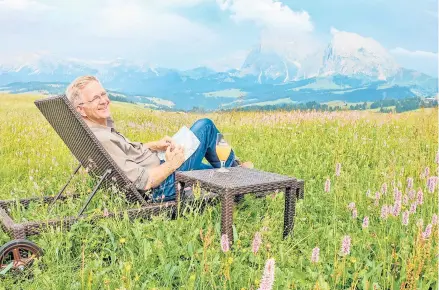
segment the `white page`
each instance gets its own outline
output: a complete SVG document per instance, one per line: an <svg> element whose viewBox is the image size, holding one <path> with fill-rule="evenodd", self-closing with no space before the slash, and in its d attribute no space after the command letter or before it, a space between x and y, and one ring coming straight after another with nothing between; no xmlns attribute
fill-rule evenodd
<svg viewBox="0 0 439 290"><path fill-rule="evenodd" d="M200 144L199 140L196 136L190 129L185 126L183 126L172 138L177 145L182 145L184 148L185 161L194 153ZM158 152L158 157L162 160L166 160L165 156L165 152L164 151L162 152Z"/></svg>

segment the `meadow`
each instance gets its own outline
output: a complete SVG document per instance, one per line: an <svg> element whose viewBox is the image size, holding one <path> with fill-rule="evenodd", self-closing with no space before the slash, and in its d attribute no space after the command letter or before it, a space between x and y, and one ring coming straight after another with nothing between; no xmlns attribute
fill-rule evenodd
<svg viewBox="0 0 439 290"><path fill-rule="evenodd" d="M113 102L111 106L117 129L132 140L145 142L159 139L166 134L171 136L183 125L190 127L195 120L206 117L212 119L221 131L234 133L233 148L241 160L251 160L258 169L293 176L305 180L305 198L297 203L294 236L282 240L284 200L282 192L274 193L260 199L247 195L234 212L235 227L234 246L228 250L221 246L219 204L200 212L196 206L183 213L181 218L173 220L163 215L150 220L104 219L93 225L82 220L66 232L56 227L29 238L44 250L44 255L25 273L0 275L0 289L256 289L265 287L273 281L272 289L437 289L438 285L438 113L435 108L397 114L385 114L367 111L324 112L236 112L203 114L159 112L128 104ZM0 199L53 195L61 188L78 163L32 102L42 96L0 94ZM85 195L80 201L68 200L65 204L59 203L49 215L45 206L36 205L27 210L16 208L11 213L16 221L43 220L49 217L75 215L92 185L86 173L81 170L66 191ZM131 207L119 195L99 190L87 213L100 214L106 210L121 210ZM11 239L0 229L0 246ZM268 275L263 275L267 263L270 267Z"/></svg>

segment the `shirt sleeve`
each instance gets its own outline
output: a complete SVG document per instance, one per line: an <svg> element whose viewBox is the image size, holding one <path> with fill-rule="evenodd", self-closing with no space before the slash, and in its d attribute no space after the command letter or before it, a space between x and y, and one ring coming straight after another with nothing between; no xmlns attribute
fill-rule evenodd
<svg viewBox="0 0 439 290"><path fill-rule="evenodd" d="M119 167L125 174L129 180L133 182L137 189L144 190L149 177L148 171L145 167L141 166L135 162L131 159L129 157L118 144L116 141L109 139L105 140L102 140L101 143Z"/></svg>

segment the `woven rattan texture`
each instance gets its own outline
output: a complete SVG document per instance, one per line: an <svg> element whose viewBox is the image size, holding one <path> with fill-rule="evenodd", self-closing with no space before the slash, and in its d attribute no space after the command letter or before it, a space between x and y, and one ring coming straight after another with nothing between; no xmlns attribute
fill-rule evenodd
<svg viewBox="0 0 439 290"><path fill-rule="evenodd" d="M176 177L176 185L177 199L181 198L181 188L188 186L199 185L201 189L210 192L214 192L219 195L221 203L221 234L226 234L231 244L233 241L233 210L236 199L241 200L244 194L256 193L256 196L262 196L258 193L265 193L277 190L284 191L285 195L284 225L283 234L284 239L293 232L296 202L296 199L304 197L304 181L296 178L258 170L238 167L232 168L228 168L229 172L226 173L218 172L218 169L187 171L188 172L177 172Z"/></svg>
<svg viewBox="0 0 439 290"><path fill-rule="evenodd" d="M120 190L124 191L128 200L132 202L138 201L146 205L145 200L135 187L113 160L100 143L74 108L65 95L51 97L35 101L35 104L44 116L74 155L82 165L93 177L102 176L108 168L112 171L105 181L115 182Z"/></svg>
<svg viewBox="0 0 439 290"><path fill-rule="evenodd" d="M41 221L34 221L22 223L15 223L9 215L8 212L8 208L0 207L0 225L7 234L15 239L24 239L29 236L36 235L48 228L61 226L65 230L69 229L70 227L80 219L87 217L86 215L79 217L72 216L68 217ZM161 214L165 212L172 213L176 211L177 207L176 201L171 201L163 203L149 204L140 208L133 209L129 209L125 211L115 212L111 212L105 217L102 215L95 215L90 218L92 222L100 219L116 217L123 218L126 212L130 219L141 218L149 218L155 215ZM42 201L46 202L50 200L50 197L43 197L45 198L35 199L31 200L37 202ZM3 201L5 206L13 201ZM30 201L26 199L27 203L22 205L27 205Z"/></svg>
<svg viewBox="0 0 439 290"><path fill-rule="evenodd" d="M276 189L283 186L295 185L297 179L274 173L265 172L260 170L237 167L232 167L228 168L229 172L223 173L218 171L218 169L200 170L177 172L177 180L183 181L191 183L198 182L203 183L204 187L211 187L211 189L228 189L234 191L238 190L241 191L247 191L257 190L265 187L270 191L272 187Z"/></svg>

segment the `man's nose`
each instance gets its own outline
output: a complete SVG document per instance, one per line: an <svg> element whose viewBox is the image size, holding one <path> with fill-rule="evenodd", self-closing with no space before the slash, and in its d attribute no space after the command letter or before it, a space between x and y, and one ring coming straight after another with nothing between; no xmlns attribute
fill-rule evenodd
<svg viewBox="0 0 439 290"><path fill-rule="evenodd" d="M106 104L110 102L109 96L107 95L105 96L104 96L100 98L100 104Z"/></svg>

